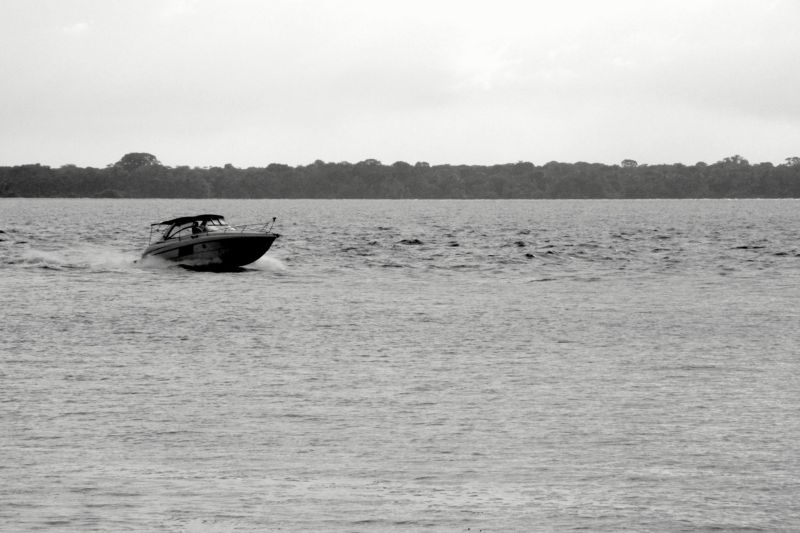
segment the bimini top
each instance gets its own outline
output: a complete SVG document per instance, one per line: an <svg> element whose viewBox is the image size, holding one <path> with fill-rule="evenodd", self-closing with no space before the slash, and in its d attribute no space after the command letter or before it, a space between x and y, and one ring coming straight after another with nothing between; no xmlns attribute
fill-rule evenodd
<svg viewBox="0 0 800 533"><path fill-rule="evenodd" d="M169 225L180 225L196 221L199 222L207 222L213 220L224 220L224 216L213 214L199 214L201 215L179 217L161 222L151 224L152 226Z"/></svg>

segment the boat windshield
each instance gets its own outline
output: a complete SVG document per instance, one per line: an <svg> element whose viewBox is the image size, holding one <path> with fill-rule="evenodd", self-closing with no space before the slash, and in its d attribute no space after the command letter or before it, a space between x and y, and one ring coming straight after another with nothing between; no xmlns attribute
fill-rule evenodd
<svg viewBox="0 0 800 533"><path fill-rule="evenodd" d="M211 218L203 220L184 221L182 223L170 225L162 234L162 240L188 237L192 235L212 231L225 231L233 228L222 218Z"/></svg>
<svg viewBox="0 0 800 533"><path fill-rule="evenodd" d="M175 238L184 237L188 236L192 234L192 223L185 223L183 224L176 224L171 226L166 230L162 236L164 240Z"/></svg>
<svg viewBox="0 0 800 533"><path fill-rule="evenodd" d="M205 230L211 232L225 232L236 229L230 225L223 219L213 219L208 221L205 227Z"/></svg>

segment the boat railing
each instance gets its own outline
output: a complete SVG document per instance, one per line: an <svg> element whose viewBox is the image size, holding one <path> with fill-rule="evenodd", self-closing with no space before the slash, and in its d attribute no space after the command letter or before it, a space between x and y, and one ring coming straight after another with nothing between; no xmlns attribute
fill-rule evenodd
<svg viewBox="0 0 800 533"><path fill-rule="evenodd" d="M214 225L210 225L203 228L198 232L193 231L193 227L189 226L182 228L165 239L162 235L160 240L167 241L178 241L194 239L204 235L213 234L246 233L270 233L275 222L276 218L274 216L271 221L265 222L243 224L219 226ZM151 228L149 243L152 243L153 239L155 224Z"/></svg>
<svg viewBox="0 0 800 533"><path fill-rule="evenodd" d="M238 224L234 226L228 226L222 231L229 232L227 231L244 232L262 232L266 233L270 232L271 228L271 222L263 222L265 223L260 223Z"/></svg>

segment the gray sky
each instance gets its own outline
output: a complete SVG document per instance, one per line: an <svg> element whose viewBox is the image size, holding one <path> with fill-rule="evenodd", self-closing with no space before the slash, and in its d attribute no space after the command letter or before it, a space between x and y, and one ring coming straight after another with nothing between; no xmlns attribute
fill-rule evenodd
<svg viewBox="0 0 800 533"><path fill-rule="evenodd" d="M753 162L781 163L788 156L800 156L800 2L793 0L566 0L536 1L338 0L4 0L0 1L0 165L34 163L104 167L129 152L150 152L167 165L206 165L264 166L270 163L308 164L316 160L357 162L371 157L388 164L396 161L465 164L565 161L616 163L628 157L645 164L713 162L738 153Z"/></svg>

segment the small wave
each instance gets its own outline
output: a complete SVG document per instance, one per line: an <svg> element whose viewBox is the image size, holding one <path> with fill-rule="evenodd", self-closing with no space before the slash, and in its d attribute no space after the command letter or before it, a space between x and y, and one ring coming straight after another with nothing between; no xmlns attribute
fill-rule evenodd
<svg viewBox="0 0 800 533"><path fill-rule="evenodd" d="M722 370L721 366L709 364L684 364L669 368L673 370L694 371L715 371Z"/></svg>
<svg viewBox="0 0 800 533"><path fill-rule="evenodd" d="M369 249L366 249L354 246L350 246L342 249L343 253L354 255L365 257L374 255L373 251Z"/></svg>
<svg viewBox="0 0 800 533"><path fill-rule="evenodd" d="M233 520L202 519L197 518L184 524L182 530L186 533L231 533L238 530L240 525L237 521Z"/></svg>
<svg viewBox="0 0 800 533"><path fill-rule="evenodd" d="M156 269L160 269L169 268L177 266L176 264L165 260L155 256L150 255L140 258L135 261L136 266L141 268Z"/></svg>
<svg viewBox="0 0 800 533"><path fill-rule="evenodd" d="M33 249L29 249L22 252L19 258L15 263L23 266L57 270L62 270L70 264L63 255L57 252L51 252Z"/></svg>
<svg viewBox="0 0 800 533"><path fill-rule="evenodd" d="M129 253L122 252L118 250L104 247L82 245L74 248L59 250L44 250L33 248L28 248L22 251L13 263L27 267L57 270L84 269L102 271L116 271L130 268L135 262L135 257Z"/></svg>
<svg viewBox="0 0 800 533"><path fill-rule="evenodd" d="M282 272L287 270L286 264L282 261L274 256L264 255L253 264L257 266L273 272Z"/></svg>

